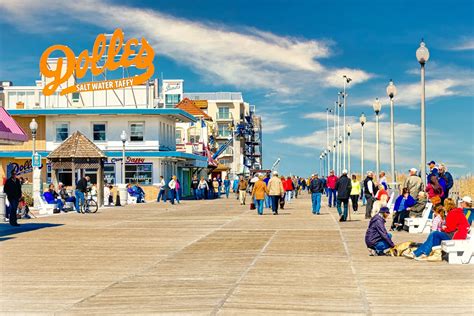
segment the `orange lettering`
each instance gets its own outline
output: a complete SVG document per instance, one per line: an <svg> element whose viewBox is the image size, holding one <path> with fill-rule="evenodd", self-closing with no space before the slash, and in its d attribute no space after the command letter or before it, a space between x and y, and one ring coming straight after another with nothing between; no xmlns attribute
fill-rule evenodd
<svg viewBox="0 0 474 316"><path fill-rule="evenodd" d="M73 51L69 47L62 45L53 45L45 50L42 55L40 59L40 70L42 74L46 77L54 79L50 83L46 84L43 90L43 94L46 96L52 95L55 92L59 85L67 81L69 77L73 74L74 70L75 60ZM59 57L57 62L56 69L50 69L48 63L48 59L51 53L57 50L63 52L66 58L67 64L66 72L62 76L63 58Z"/></svg>

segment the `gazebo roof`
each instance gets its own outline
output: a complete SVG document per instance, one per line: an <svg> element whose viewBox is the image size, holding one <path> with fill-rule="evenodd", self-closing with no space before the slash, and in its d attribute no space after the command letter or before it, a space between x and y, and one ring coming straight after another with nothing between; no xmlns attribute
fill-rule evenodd
<svg viewBox="0 0 474 316"><path fill-rule="evenodd" d="M48 155L47 159L60 159L93 158L95 159L106 158L106 155L90 140L84 135L78 131L76 131L71 135L58 147Z"/></svg>
<svg viewBox="0 0 474 316"><path fill-rule="evenodd" d="M212 117L211 117L197 106L194 101L187 98L185 98L174 107L180 109L196 117L201 117L205 120L209 120L212 121Z"/></svg>

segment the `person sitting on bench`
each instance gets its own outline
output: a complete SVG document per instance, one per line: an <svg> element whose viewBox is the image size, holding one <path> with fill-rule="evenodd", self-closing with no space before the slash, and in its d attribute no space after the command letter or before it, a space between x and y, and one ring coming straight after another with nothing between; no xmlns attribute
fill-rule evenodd
<svg viewBox="0 0 474 316"><path fill-rule="evenodd" d="M414 198L409 194L408 188L404 188L401 195L396 199L394 206L393 223L392 221L391 229L401 231L403 227L405 220L409 215L410 211L407 209L411 207L416 203Z"/></svg>
<svg viewBox="0 0 474 316"><path fill-rule="evenodd" d="M55 190L54 184L51 183L47 192L46 191L43 195L45 199L48 204L56 204L59 211L62 211L63 209L64 204L61 199L59 195Z"/></svg>
<svg viewBox="0 0 474 316"><path fill-rule="evenodd" d="M428 202L426 193L422 191L420 191L416 200L415 204L413 206L406 208L409 212L409 217L412 218L420 218L423 216L423 212L426 206L427 202Z"/></svg>
<svg viewBox="0 0 474 316"><path fill-rule="evenodd" d="M390 213L389 208L384 206L380 209L379 213L372 217L369 223L365 238L366 245L370 252L372 256L384 255L384 251L395 246L391 238L391 234L388 233L385 227L386 220Z"/></svg>

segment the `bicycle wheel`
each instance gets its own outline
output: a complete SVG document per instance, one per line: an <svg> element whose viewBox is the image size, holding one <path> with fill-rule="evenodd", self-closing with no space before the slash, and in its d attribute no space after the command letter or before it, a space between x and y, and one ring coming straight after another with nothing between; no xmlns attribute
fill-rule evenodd
<svg viewBox="0 0 474 316"><path fill-rule="evenodd" d="M92 200L89 200L87 204L88 206L88 212L92 213L96 213L98 209L98 205L96 201L91 199Z"/></svg>

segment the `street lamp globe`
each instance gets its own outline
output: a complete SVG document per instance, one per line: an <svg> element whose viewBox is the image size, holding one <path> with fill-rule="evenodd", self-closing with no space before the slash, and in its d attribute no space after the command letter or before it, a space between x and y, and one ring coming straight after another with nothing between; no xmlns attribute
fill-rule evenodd
<svg viewBox="0 0 474 316"><path fill-rule="evenodd" d="M360 123L363 127L365 124L367 119L366 118L365 114L363 112L360 117Z"/></svg>
<svg viewBox="0 0 474 316"><path fill-rule="evenodd" d="M328 152L331 152L331 148L332 148L329 144L327 147Z"/></svg>
<svg viewBox="0 0 474 316"><path fill-rule="evenodd" d="M125 130L123 130L120 136L122 142L125 143L127 139L127 132L126 134Z"/></svg>
<svg viewBox="0 0 474 316"><path fill-rule="evenodd" d="M382 105L378 98L376 98L373 104L373 106L374 112L378 115L381 110Z"/></svg>
<svg viewBox="0 0 474 316"><path fill-rule="evenodd" d="M32 120L29 125L30 131L31 129L32 134L36 134L36 132L38 128L38 123L34 120L36 119L32 119Z"/></svg>
<svg viewBox="0 0 474 316"><path fill-rule="evenodd" d="M342 142L342 136L339 136L339 144L343 143Z"/></svg>
<svg viewBox="0 0 474 316"><path fill-rule="evenodd" d="M392 99L396 96L397 92L397 89L392 80L390 80L389 84L386 89L387 95Z"/></svg>
<svg viewBox="0 0 474 316"><path fill-rule="evenodd" d="M428 48L425 45L424 41L422 40L419 47L416 52L416 56L420 64L425 64L428 60L430 56Z"/></svg>
<svg viewBox="0 0 474 316"><path fill-rule="evenodd" d="M324 153L326 156L328 152L325 148Z"/></svg>
<svg viewBox="0 0 474 316"><path fill-rule="evenodd" d="M347 124L346 131L347 131L347 135L350 136L352 132L352 128L350 124Z"/></svg>
<svg viewBox="0 0 474 316"><path fill-rule="evenodd" d="M337 144L335 140L333 142L333 148L336 148L336 144Z"/></svg>

